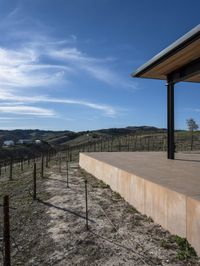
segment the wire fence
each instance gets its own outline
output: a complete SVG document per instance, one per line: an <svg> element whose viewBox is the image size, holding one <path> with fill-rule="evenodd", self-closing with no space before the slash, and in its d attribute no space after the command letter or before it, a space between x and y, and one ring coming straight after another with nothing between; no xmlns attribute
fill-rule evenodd
<svg viewBox="0 0 200 266"><path fill-rule="evenodd" d="M91 139L83 143L77 144L72 144L66 145L60 148L62 152L63 152L69 157L73 160L78 160L80 152L125 152L144 151L148 152L155 151L167 151L167 137L166 133L156 133L152 134L138 134L131 135L131 134L118 137L118 136L114 137L94 138L92 141ZM175 152L195 152L200 151L200 134L194 134L192 138L190 134L175 133Z"/></svg>
<svg viewBox="0 0 200 266"><path fill-rule="evenodd" d="M19 252L22 252L23 248L17 244L17 240L9 226L10 218L12 222L14 216L17 220L19 217L15 215L15 212L27 208L31 209L31 205L33 201L37 199L37 193L36 180L40 180L44 179L45 171L49 166L52 158L56 156L55 154L47 154L46 156L42 155L41 158L35 158L23 161L23 167L21 165L22 161L13 163L13 161L9 164L11 165L5 164L4 175L1 172L1 177L0 182L2 182L3 188L6 187L6 191L2 192L0 189L0 194L5 193L3 197L4 201L0 205L0 217L2 217L2 221L0 218L0 264L6 266L10 266L11 264L9 257L11 257L10 251L10 247L12 247L12 254L15 254L16 257ZM15 190L19 184L19 185L24 184L22 193L20 190L20 198L16 199ZM24 197L27 200L25 202L21 203L21 202ZM7 199L8 207L5 203L5 199ZM21 224L21 225L23 229L23 224ZM11 203L9 206L9 201ZM7 212L4 211L7 209Z"/></svg>
<svg viewBox="0 0 200 266"><path fill-rule="evenodd" d="M36 158L30 158L26 160L12 160L1 163L1 177L0 181L5 181L10 182L16 179L24 180L27 173L28 181L26 181L26 192L28 195L27 202L20 205L20 208L26 207L31 208L32 201L39 199L40 195L37 192L37 179L44 180L48 168L56 167L58 173L62 173L63 163L66 171L67 179L67 188L70 189L69 180L70 162L77 160L80 152L93 152L91 151L100 152L107 151L111 152L116 151L122 152L123 151L144 150L148 151L155 150L157 151L166 149L166 140L165 136L161 135L157 138L146 136L126 136L123 138L114 138L104 141L99 141L85 145L78 145L71 147L69 147L64 151L56 153L46 154ZM148 262L154 263L143 254L148 253L148 250L142 253L135 251L132 242L129 238L124 238L117 229L117 227L110 218L108 213L102 207L94 197L91 197L87 191L89 184L83 178L82 180L85 184L85 214L86 228L89 229L90 225L90 220L88 216L87 202L89 197L91 201L96 201L99 210L105 217L105 218L122 238L124 243L123 245L104 236L100 236L95 232L95 228L89 230L91 234L98 236L111 243L133 252L134 256L145 265L149 265ZM7 252L5 243L6 239L5 232L5 221L0 221L0 260L4 266L10 266L6 256ZM11 229L10 236L10 245L12 248L11 254L15 256L20 253L23 253L23 247L19 245L15 235L13 234ZM9 207L10 213L10 217L19 207L15 202L15 198L12 191L10 198L11 203ZM0 204L0 213L2 218L6 216L3 213L4 204ZM200 141L195 139L193 142ZM186 147L182 145L181 148ZM187 140L187 146L188 144L188 138Z"/></svg>

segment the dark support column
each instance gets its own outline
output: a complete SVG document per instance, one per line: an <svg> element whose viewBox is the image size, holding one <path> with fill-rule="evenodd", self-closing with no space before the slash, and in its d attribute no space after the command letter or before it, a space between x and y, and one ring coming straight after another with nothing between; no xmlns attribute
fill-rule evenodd
<svg viewBox="0 0 200 266"><path fill-rule="evenodd" d="M168 155L167 153L168 159L174 159L174 152L175 148L174 141L174 82L168 79L167 88L167 133L168 143L167 142L168 150L167 148Z"/></svg>

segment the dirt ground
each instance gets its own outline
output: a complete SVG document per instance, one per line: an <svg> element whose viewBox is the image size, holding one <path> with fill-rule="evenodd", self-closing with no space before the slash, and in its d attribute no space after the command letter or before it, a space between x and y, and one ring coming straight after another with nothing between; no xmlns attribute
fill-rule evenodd
<svg viewBox="0 0 200 266"><path fill-rule="evenodd" d="M112 191L107 185L81 170L76 162L71 162L69 166L69 187L67 187L67 180L66 163L62 162L62 171L60 174L58 165L53 161L50 168L45 169L45 177L41 178L38 173L37 185L38 189L38 200L32 201L32 168L27 166L23 173L16 172L11 182L5 177L0 177L0 197L6 194L10 195L10 202L11 208L10 212L11 218L12 265L43 266L56 265L63 266L70 265L93 266L100 265L104 266L133 265L200 265L199 259L194 255L193 251L190 247L184 240L170 234L158 225L154 224L152 220L138 212L121 198L120 195ZM88 182L89 231L86 229L85 212L85 178ZM0 265L2 265L2 249L3 245L2 238L2 209L0 204Z"/></svg>

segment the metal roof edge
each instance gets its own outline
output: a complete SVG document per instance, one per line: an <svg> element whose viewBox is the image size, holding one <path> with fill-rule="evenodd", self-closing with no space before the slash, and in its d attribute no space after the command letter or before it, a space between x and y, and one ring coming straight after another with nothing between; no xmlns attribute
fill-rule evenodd
<svg viewBox="0 0 200 266"><path fill-rule="evenodd" d="M192 29L184 35L178 39L170 45L157 54L140 67L134 72L130 75L133 77L139 77L148 70L161 62L165 59L174 54L178 51L182 49L188 45L197 38L199 38L200 36L200 24L197 25L197 26Z"/></svg>

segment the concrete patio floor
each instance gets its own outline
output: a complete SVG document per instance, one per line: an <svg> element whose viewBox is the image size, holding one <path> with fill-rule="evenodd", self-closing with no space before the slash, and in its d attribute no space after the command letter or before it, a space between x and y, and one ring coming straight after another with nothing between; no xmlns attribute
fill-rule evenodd
<svg viewBox="0 0 200 266"><path fill-rule="evenodd" d="M161 225L172 233L187 238L196 250L199 255L200 253L200 164L200 154L178 153L175 160L170 160L166 159L166 153L162 152L104 152L100 153L80 153L80 166L88 172L107 183L113 190L119 193L128 202L141 212L153 218L155 222Z"/></svg>

